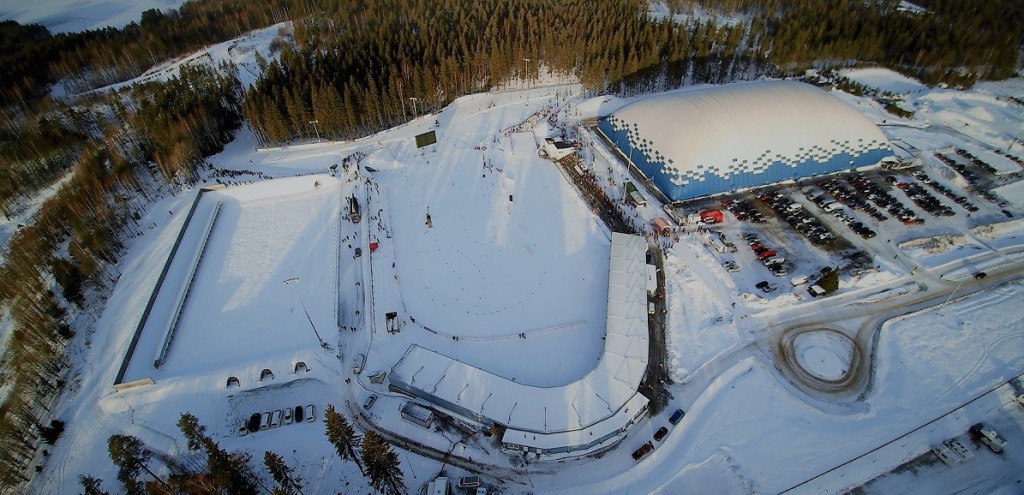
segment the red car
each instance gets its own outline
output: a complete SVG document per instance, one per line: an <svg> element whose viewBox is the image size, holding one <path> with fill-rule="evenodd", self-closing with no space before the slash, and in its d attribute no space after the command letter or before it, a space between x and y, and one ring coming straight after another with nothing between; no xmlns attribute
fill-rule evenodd
<svg viewBox="0 0 1024 495"><path fill-rule="evenodd" d="M772 256L775 256L777 253L773 250L769 249L757 255L758 260L763 260Z"/></svg>
<svg viewBox="0 0 1024 495"><path fill-rule="evenodd" d="M642 446L632 453L633 460L638 460L654 449L652 442L647 442Z"/></svg>
<svg viewBox="0 0 1024 495"><path fill-rule="evenodd" d="M664 426L660 428L654 433L653 437L655 441L661 441L668 433L668 428Z"/></svg>

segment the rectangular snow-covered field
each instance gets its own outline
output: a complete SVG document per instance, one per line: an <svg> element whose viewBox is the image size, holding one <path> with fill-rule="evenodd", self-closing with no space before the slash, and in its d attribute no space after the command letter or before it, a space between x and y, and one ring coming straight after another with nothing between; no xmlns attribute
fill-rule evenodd
<svg viewBox="0 0 1024 495"><path fill-rule="evenodd" d="M224 369L225 375L243 375L256 380L262 368L284 371L282 364L269 365L320 347L311 324L327 339L336 333L338 240L341 203L338 180L328 176L308 176L277 180L205 193L169 270L166 283L156 302L128 368L125 380L165 378ZM154 357L158 355L178 298L172 296L187 280L188 261L201 247L198 239L206 225L207 210L217 203L222 204L178 317L162 367L154 368Z"/></svg>

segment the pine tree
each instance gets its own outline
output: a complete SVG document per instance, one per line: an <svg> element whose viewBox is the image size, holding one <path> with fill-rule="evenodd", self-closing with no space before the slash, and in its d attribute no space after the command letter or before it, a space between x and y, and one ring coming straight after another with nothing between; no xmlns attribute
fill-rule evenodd
<svg viewBox="0 0 1024 495"><path fill-rule="evenodd" d="M271 476L279 487L271 491L276 495L303 495L302 488L303 484L301 478L294 475L293 469L286 464L281 456L273 452L265 451L264 458L264 465Z"/></svg>
<svg viewBox="0 0 1024 495"><path fill-rule="evenodd" d="M79 481L83 488L82 495L109 495L109 493L101 489L102 480L88 475L79 475Z"/></svg>
<svg viewBox="0 0 1024 495"><path fill-rule="evenodd" d="M188 450L198 450L204 446L203 442L206 438L206 426L199 424L197 416L187 412L180 415L177 425L179 429L185 437L187 441Z"/></svg>
<svg viewBox="0 0 1024 495"><path fill-rule="evenodd" d="M207 466L209 473L215 484L225 492L234 495L256 495L259 491L260 482L251 464L251 458L249 454L240 452L230 453L224 450L214 441L208 437L203 439L204 448L207 454Z"/></svg>
<svg viewBox="0 0 1024 495"><path fill-rule="evenodd" d="M165 486L167 485L149 469L147 465L153 454L150 450L146 448L138 438L132 436L116 434L108 438L108 452L112 461L118 468L117 479L123 483L128 494L141 494L145 492L143 483L137 479L141 470L145 470L153 479Z"/></svg>
<svg viewBox="0 0 1024 495"><path fill-rule="evenodd" d="M328 439L335 447L339 457L346 460L350 460L356 463L362 474L366 474L358 456L356 452L358 440L353 429L344 416L337 412L334 408L332 404L328 404L325 411L325 428Z"/></svg>
<svg viewBox="0 0 1024 495"><path fill-rule="evenodd" d="M361 454L366 467L366 474L370 479L371 485L378 491L387 495L399 495L405 492L403 473L400 466L398 455L384 438L372 431L367 431L363 437Z"/></svg>
<svg viewBox="0 0 1024 495"><path fill-rule="evenodd" d="M187 440L190 451L203 449L207 456L207 471L212 484L227 493L245 495L258 493L258 487L261 483L252 467L250 454L237 452L230 453L221 448L219 444L206 435L206 427L200 424L197 417L190 413L182 413L177 424Z"/></svg>

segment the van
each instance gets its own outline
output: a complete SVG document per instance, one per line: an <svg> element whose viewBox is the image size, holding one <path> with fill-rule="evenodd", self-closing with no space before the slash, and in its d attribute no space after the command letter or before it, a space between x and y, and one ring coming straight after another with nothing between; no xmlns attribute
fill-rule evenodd
<svg viewBox="0 0 1024 495"><path fill-rule="evenodd" d="M806 284L809 280L809 276L796 276L791 279L791 283L794 287Z"/></svg>
<svg viewBox="0 0 1024 495"><path fill-rule="evenodd" d="M825 294L825 290L819 285L815 284L808 289L808 293L813 297L817 297Z"/></svg>
<svg viewBox="0 0 1024 495"><path fill-rule="evenodd" d="M713 249L720 253L726 252L726 247L721 240L714 236L709 238L709 243Z"/></svg>

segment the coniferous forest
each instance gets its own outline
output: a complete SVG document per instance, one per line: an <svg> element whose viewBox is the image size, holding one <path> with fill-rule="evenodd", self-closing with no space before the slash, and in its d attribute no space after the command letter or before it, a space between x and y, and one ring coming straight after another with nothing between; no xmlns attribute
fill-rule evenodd
<svg viewBox="0 0 1024 495"><path fill-rule="evenodd" d="M264 145L309 139L317 132L329 138L355 138L408 121L417 113L435 112L459 96L536 78L540 69L578 79L590 94L633 95L700 83L720 83L766 76L800 75L807 68L845 67L857 64L886 66L930 84L969 86L978 80L1008 78L1017 71L1024 33L1024 4L1018 0L915 0L924 13L901 11L896 0L669 0L670 12L682 15L696 8L719 15L705 21L656 19L646 15L646 0L514 0L502 1L332 0L193 0L172 11L147 10L138 22L125 27L56 35L37 25L0 21L0 212L8 218L20 213L31 200L42 200L34 219L10 237L0 268L0 318L12 328L0 361L0 387L8 391L0 404L0 485L12 486L33 476L41 443L56 441L61 426L49 412L69 380L66 351L80 329L71 327L71 315L89 304L100 304L117 279L116 262L127 241L143 229L137 222L152 200L194 184L208 157L221 149L242 125L249 125ZM286 20L294 24L275 41L278 57L260 61L264 71L252 88L242 88L233 67L188 67L172 80L139 84L117 90L95 90L140 76L148 67Z"/></svg>

